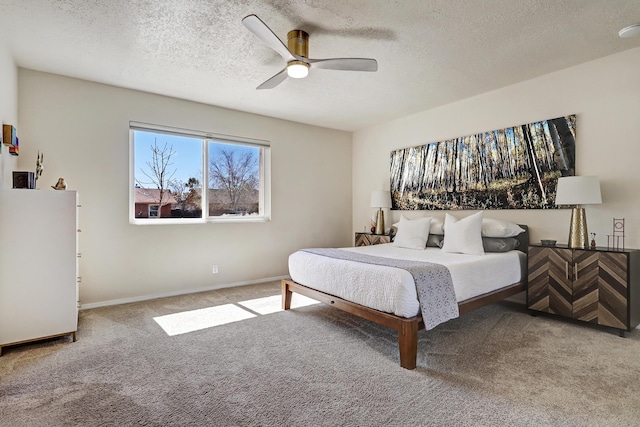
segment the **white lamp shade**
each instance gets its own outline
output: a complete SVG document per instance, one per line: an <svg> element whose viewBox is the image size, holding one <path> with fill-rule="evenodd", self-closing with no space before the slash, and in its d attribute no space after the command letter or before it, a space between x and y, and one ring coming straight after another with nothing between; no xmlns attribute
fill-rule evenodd
<svg viewBox="0 0 640 427"><path fill-rule="evenodd" d="M374 190L371 194L371 201L370 206L377 208L391 208L391 200L390 191Z"/></svg>
<svg viewBox="0 0 640 427"><path fill-rule="evenodd" d="M573 205L600 204L602 203L599 178L595 176L573 176L569 177L561 177L558 179L555 204L558 205Z"/></svg>

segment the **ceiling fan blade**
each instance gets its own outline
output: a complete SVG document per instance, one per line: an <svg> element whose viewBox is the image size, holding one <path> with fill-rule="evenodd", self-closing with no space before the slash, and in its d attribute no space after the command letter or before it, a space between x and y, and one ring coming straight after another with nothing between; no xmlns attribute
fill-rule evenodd
<svg viewBox="0 0 640 427"><path fill-rule="evenodd" d="M278 73L267 80L257 87L257 89L270 89L275 87L284 81L288 76L286 66L283 70Z"/></svg>
<svg viewBox="0 0 640 427"><path fill-rule="evenodd" d="M361 71L367 71L372 72L377 71L378 68L376 59L360 58L342 58L320 59L309 59L305 58L304 61L308 63L313 68L340 70Z"/></svg>
<svg viewBox="0 0 640 427"><path fill-rule="evenodd" d="M249 15L242 19L242 24L266 44L277 52L288 62L295 59L295 58L284 43L280 40L262 20L255 15Z"/></svg>

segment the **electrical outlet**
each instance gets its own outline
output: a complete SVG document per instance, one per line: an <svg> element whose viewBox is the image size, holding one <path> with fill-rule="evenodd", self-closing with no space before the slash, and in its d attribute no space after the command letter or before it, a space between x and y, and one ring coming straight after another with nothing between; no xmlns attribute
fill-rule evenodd
<svg viewBox="0 0 640 427"><path fill-rule="evenodd" d="M217 274L218 272L218 265L213 265L212 272L213 274Z"/></svg>

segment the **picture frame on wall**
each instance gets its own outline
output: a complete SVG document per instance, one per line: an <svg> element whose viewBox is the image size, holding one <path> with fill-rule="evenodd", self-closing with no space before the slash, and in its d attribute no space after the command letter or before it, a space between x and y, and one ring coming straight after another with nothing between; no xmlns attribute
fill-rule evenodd
<svg viewBox="0 0 640 427"><path fill-rule="evenodd" d="M559 176L575 176L576 114L466 136L419 146L391 151L390 183L393 209L398 210L526 209L555 209L555 192Z"/></svg>
<svg viewBox="0 0 640 427"><path fill-rule="evenodd" d="M16 144L16 130L14 126L7 124L3 124L2 141L4 145L15 146Z"/></svg>
<svg viewBox="0 0 640 427"><path fill-rule="evenodd" d="M19 139L17 136L15 139L15 145L13 145L9 146L9 153L14 156L18 156L19 154Z"/></svg>

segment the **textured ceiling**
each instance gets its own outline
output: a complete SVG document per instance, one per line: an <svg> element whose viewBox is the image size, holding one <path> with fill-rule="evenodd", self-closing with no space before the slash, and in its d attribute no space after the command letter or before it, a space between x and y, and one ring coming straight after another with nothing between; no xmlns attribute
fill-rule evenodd
<svg viewBox="0 0 640 427"><path fill-rule="evenodd" d="M355 130L431 108L611 54L640 46L640 37L620 39L617 34L622 27L640 22L639 0L348 0L266 0L0 0L0 43L6 43L18 66L336 129ZM310 58L367 57L378 60L379 70L374 73L314 69L305 80L288 79L275 89L258 91L254 88L284 67L284 60L241 25L241 19L248 14L256 14L286 43L286 33L295 28L310 33Z"/></svg>

